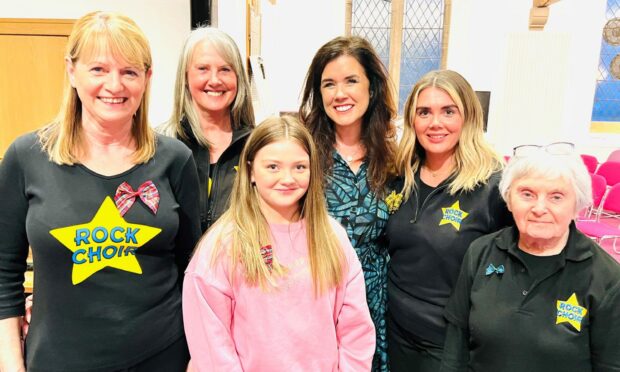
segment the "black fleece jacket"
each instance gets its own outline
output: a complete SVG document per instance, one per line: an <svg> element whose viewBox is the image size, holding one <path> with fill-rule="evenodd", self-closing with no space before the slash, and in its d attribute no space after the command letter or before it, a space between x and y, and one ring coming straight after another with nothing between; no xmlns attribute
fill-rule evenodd
<svg viewBox="0 0 620 372"><path fill-rule="evenodd" d="M200 211L201 229L204 232L225 212L229 205L229 199L235 177L236 177L240 154L250 133L252 128L247 125L243 125L240 129L234 131L231 143L223 153L215 164L211 164L209 151L208 148L201 145L195 139L187 122L183 122L184 128L190 139L181 139L192 151L197 166L200 183ZM211 195L209 197L209 181L210 167L215 166L212 173Z"/></svg>

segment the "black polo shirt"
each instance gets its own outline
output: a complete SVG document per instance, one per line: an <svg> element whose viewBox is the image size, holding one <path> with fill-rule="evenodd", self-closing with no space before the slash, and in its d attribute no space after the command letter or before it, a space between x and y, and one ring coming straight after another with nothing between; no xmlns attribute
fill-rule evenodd
<svg viewBox="0 0 620 372"><path fill-rule="evenodd" d="M424 341L440 347L444 344L446 323L443 315L445 306L457 280L463 257L470 244L476 239L486 234L497 231L506 226L512 224L512 217L499 193L498 187L500 173L493 174L484 184L480 184L470 191L451 194L447 191L452 178L448 178L424 198L418 198L422 186L418 171L415 176L417 186L413 188L411 196L395 213L390 215L386 229L390 259L387 288L388 296L388 317L398 332L412 342Z"/></svg>
<svg viewBox="0 0 620 372"><path fill-rule="evenodd" d="M476 371L580 371L620 371L620 265L589 238L582 234L571 224L568 242L561 255L552 261L553 269L544 271L540 277L532 279L517 247L518 231L514 226L477 239L466 253L455 290L446 307L446 319L464 332L469 348L469 369ZM451 342L449 333L446 343L446 353ZM447 355L448 359L455 360L455 355Z"/></svg>

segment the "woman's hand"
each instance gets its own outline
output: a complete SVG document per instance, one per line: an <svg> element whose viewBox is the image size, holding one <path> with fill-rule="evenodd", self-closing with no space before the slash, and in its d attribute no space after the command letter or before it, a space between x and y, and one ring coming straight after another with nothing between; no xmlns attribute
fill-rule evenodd
<svg viewBox="0 0 620 372"><path fill-rule="evenodd" d="M23 316L23 320L21 325L22 333L22 338L25 340L29 327L32 313L33 299L33 295L30 295L26 297L25 304L25 315Z"/></svg>
<svg viewBox="0 0 620 372"><path fill-rule="evenodd" d="M0 371L21 372L25 372L26 370L24 364L20 333L20 317L13 317L0 320L0 342Z"/></svg>

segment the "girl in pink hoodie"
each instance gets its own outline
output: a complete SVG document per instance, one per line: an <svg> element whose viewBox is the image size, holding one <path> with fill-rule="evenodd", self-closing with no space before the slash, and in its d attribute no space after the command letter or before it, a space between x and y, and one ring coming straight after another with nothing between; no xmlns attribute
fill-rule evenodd
<svg viewBox="0 0 620 372"><path fill-rule="evenodd" d="M233 187L230 208L202 239L186 272L183 291L184 323L194 369L201 371L369 371L375 347L375 332L366 302L364 280L360 264L343 228L327 215L322 188L322 172L311 136L297 120L291 117L267 119L253 131L241 155L237 178Z"/></svg>

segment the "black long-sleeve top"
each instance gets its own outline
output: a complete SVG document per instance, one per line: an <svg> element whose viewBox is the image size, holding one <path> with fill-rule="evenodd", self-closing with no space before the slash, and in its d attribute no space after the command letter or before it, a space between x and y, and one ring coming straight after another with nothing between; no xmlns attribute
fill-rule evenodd
<svg viewBox="0 0 620 372"><path fill-rule="evenodd" d="M152 356L183 336L180 279L195 245L200 236L197 171L190 150L177 140L158 136L156 155L145 164L139 164L116 176L102 176L81 165L69 166L53 164L41 149L35 134L28 134L17 139L10 147L0 165L0 320L24 314L23 282L28 246L32 246L35 269L34 303L30 328L26 342L26 363L29 371L106 371L124 368ZM160 200L155 214L138 197L123 217L112 200L119 185L126 182L136 191L146 181L152 181L159 193Z"/></svg>

